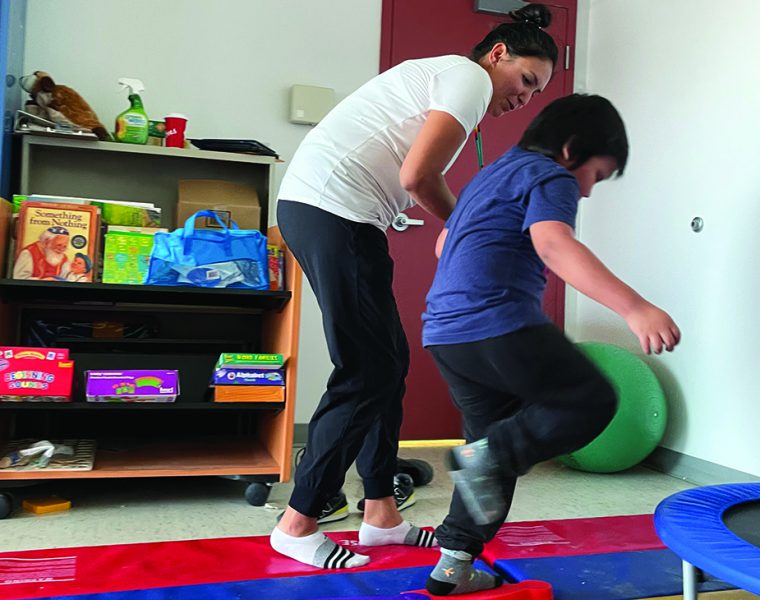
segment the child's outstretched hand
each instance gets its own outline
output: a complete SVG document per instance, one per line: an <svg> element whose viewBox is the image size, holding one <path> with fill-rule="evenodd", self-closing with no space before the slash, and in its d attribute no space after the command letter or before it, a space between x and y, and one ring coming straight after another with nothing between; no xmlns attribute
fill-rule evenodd
<svg viewBox="0 0 760 600"><path fill-rule="evenodd" d="M624 317L630 329L638 337L642 350L647 354L660 354L664 348L671 352L679 342L681 335L679 328L668 314L652 304L642 299L642 301Z"/></svg>

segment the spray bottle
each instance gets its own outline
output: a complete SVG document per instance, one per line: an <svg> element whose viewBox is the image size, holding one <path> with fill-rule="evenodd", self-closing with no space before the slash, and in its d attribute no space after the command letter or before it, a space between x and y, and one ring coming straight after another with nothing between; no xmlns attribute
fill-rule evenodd
<svg viewBox="0 0 760 600"><path fill-rule="evenodd" d="M149 128L149 123L147 115L143 107L142 101L139 95L144 89L143 83L139 79L122 78L117 81L122 87L129 90L129 95L130 107L126 110L118 115L116 119L115 134L116 140L120 142L139 144L146 144L148 140Z"/></svg>

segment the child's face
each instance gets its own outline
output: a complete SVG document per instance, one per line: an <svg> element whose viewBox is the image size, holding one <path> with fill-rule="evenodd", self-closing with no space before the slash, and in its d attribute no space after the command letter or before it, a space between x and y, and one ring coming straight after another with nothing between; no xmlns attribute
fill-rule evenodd
<svg viewBox="0 0 760 600"><path fill-rule="evenodd" d="M570 171L577 179L580 189L582 197L589 197L595 184L601 181L608 179L614 174L617 169L617 163L614 158L607 156L593 156L579 167ZM567 164L563 165L567 167Z"/></svg>
<svg viewBox="0 0 760 600"><path fill-rule="evenodd" d="M86 266L85 261L78 257L73 260L70 268L72 273L77 274L82 274L86 273Z"/></svg>

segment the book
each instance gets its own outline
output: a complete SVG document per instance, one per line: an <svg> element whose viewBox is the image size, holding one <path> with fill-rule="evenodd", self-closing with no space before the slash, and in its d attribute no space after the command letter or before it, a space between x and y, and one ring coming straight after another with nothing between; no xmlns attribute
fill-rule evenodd
<svg viewBox="0 0 760 600"><path fill-rule="evenodd" d="M247 368L258 369L281 369L285 361L282 354L265 354L243 353L222 353L219 358L216 364L216 369L231 367L237 369L243 369Z"/></svg>
<svg viewBox="0 0 760 600"><path fill-rule="evenodd" d="M102 282L114 284L143 284L147 275L150 259L154 244L154 233L160 229L151 229L139 227L129 228L131 227L109 226L105 238L103 259Z"/></svg>
<svg viewBox="0 0 760 600"><path fill-rule="evenodd" d="M33 194L28 196L14 195L14 209L20 210L20 206L26 201L49 202L97 206L101 211L101 217L103 222L109 225L114 225L144 227L159 227L161 219L161 209L150 203L76 197Z"/></svg>
<svg viewBox="0 0 760 600"><path fill-rule="evenodd" d="M98 245L99 209L92 205L40 202L30 200L21 204L18 220L12 278L17 279L80 282L93 282L96 265Z"/></svg>

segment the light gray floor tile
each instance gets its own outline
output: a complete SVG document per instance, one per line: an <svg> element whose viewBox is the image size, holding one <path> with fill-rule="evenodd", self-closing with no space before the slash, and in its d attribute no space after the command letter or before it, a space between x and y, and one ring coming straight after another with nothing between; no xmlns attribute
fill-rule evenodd
<svg viewBox="0 0 760 600"><path fill-rule="evenodd" d="M183 478L157 479L85 480L57 481L9 490L23 499L55 494L72 500L73 508L68 511L40 516L21 511L0 522L0 551L237 536L268 535L275 524L276 514L286 506L292 483L274 485L268 507L251 507L243 498L245 483L216 478ZM677 479L643 468L636 468L620 474L585 474L550 462L538 466L520 480L509 521L517 521L648 513L666 496L692 486ZM444 449L403 449L401 456L426 460L435 466L435 478L431 484L416 490L417 503L404 512L406 518L420 526L436 526L447 513L452 487L443 465ZM324 526L324 530L356 530L361 522L361 516L356 510L356 503L362 496L361 481L353 469L344 486L352 513L348 519Z"/></svg>

